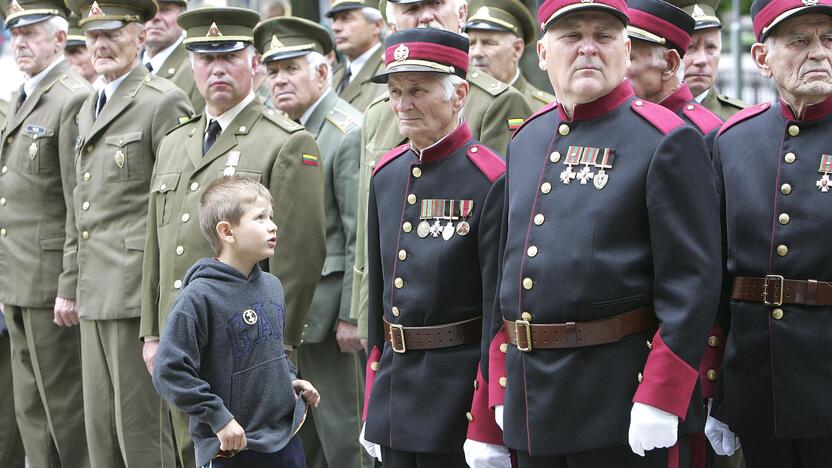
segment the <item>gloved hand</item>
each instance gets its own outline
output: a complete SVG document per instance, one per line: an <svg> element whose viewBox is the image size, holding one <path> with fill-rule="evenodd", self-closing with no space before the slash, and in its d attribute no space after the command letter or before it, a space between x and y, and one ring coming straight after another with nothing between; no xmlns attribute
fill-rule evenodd
<svg viewBox="0 0 832 468"><path fill-rule="evenodd" d="M502 431L503 429L503 419L504 405L499 405L495 406L495 421Z"/></svg>
<svg viewBox="0 0 832 468"><path fill-rule="evenodd" d="M368 454L382 462L382 457L381 446L372 442L367 441L364 436L365 433L366 423L363 424L359 437L359 442L364 448Z"/></svg>
<svg viewBox="0 0 832 468"><path fill-rule="evenodd" d="M709 440L712 447L717 455L726 456L732 455L740 446L740 440L730 429L728 425L710 415L713 402L713 399L708 399L708 415L705 426L705 435Z"/></svg>
<svg viewBox="0 0 832 468"><path fill-rule="evenodd" d="M466 463L472 468L511 468L511 461L509 452L507 448L501 445L490 444L469 439L467 439L463 445Z"/></svg>
<svg viewBox="0 0 832 468"><path fill-rule="evenodd" d="M657 448L664 448L671 447L676 444L677 440L679 418L675 415L651 406L636 402L632 405L631 418L628 435L630 447L635 454L644 456L645 452Z"/></svg>

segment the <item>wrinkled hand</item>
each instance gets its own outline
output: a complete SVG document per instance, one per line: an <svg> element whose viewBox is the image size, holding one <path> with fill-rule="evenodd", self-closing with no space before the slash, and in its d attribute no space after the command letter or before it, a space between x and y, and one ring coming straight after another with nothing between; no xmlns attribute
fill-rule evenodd
<svg viewBox="0 0 832 468"><path fill-rule="evenodd" d="M678 431L678 416L651 406L637 402L633 404L629 429L629 445L634 453L644 457L645 452L657 448L664 448L671 447L676 444Z"/></svg>
<svg viewBox="0 0 832 468"><path fill-rule="evenodd" d="M366 424L365 422L359 436L359 441L362 446L367 452L371 456L375 458L380 462L382 462L382 456L381 449L380 445L367 441L364 436L365 432Z"/></svg>
<svg viewBox="0 0 832 468"><path fill-rule="evenodd" d="M472 468L511 468L511 460L509 452L507 448L501 445L490 444L469 439L467 439L463 446L466 463Z"/></svg>
<svg viewBox="0 0 832 468"><path fill-rule="evenodd" d="M357 325L343 320L339 320L336 329L336 337L341 353L354 353L362 350L363 348L357 332Z"/></svg>
<svg viewBox="0 0 832 468"><path fill-rule="evenodd" d="M715 453L721 456L728 456L733 455L736 450L741 446L739 438L731 431L728 425L710 415L713 402L710 398L708 401L708 415L705 426L705 434L709 441Z"/></svg>
<svg viewBox="0 0 832 468"><path fill-rule="evenodd" d="M60 297L56 297L54 307L54 317L53 322L57 325L67 327L75 326L79 324L78 314L75 300L72 300Z"/></svg>
<svg viewBox="0 0 832 468"><path fill-rule="evenodd" d="M234 418L229 423L220 430L216 435L220 441L220 451L238 451L246 448L247 444L246 435L244 430Z"/></svg>
<svg viewBox="0 0 832 468"><path fill-rule="evenodd" d="M158 339L145 338L142 351L142 356L149 374L153 375L152 374L154 362L158 347L159 343Z"/></svg>
<svg viewBox="0 0 832 468"><path fill-rule="evenodd" d="M496 405L495 408L495 420L496 424L500 427L501 430L503 430L504 418L504 405Z"/></svg>
<svg viewBox="0 0 832 468"><path fill-rule="evenodd" d="M302 395L307 404L311 405L314 407L318 407L321 399L319 393L311 383L305 380L297 379L292 381L293 390L295 391L296 395Z"/></svg>

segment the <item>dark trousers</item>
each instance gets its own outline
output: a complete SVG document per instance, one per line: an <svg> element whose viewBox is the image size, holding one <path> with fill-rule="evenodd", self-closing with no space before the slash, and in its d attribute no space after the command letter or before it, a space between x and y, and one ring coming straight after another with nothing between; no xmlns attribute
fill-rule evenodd
<svg viewBox="0 0 832 468"><path fill-rule="evenodd" d="M537 457L531 457L525 452L517 452L518 468L699 468L704 465L704 460L693 452L689 438L683 436L677 445L668 449L655 449L645 453L645 457L634 454L628 445L562 455ZM698 466L700 460L703 465Z"/></svg>
<svg viewBox="0 0 832 468"><path fill-rule="evenodd" d="M804 439L789 439L777 440L740 437L740 441L743 451L747 468L829 468L832 464L832 438Z"/></svg>
<svg viewBox="0 0 832 468"><path fill-rule="evenodd" d="M247 450L243 451L232 457L227 459L218 459L206 466L209 468L306 468L306 464L302 444L299 437L296 436L280 451L272 453L264 453Z"/></svg>
<svg viewBox="0 0 832 468"><path fill-rule="evenodd" d="M461 445L458 453L443 454L439 453L418 453L401 451L382 446L382 468L468 468Z"/></svg>

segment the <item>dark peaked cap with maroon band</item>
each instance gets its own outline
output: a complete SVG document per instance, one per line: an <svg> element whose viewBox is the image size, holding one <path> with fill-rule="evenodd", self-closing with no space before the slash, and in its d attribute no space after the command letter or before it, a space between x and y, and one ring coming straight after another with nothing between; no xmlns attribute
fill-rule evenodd
<svg viewBox="0 0 832 468"><path fill-rule="evenodd" d="M538 8L538 18L541 30L545 33L548 28L557 20L568 14L580 11L596 10L610 13L620 20L626 25L628 22L628 8L625 0L595 0L591 1L571 0L540 0Z"/></svg>
<svg viewBox="0 0 832 468"><path fill-rule="evenodd" d="M390 74L406 72L430 72L456 75L463 79L467 77L469 42L467 37L448 31L430 28L415 28L395 32L385 39L385 59L386 69L384 73L374 76L371 80L376 83L386 83Z"/></svg>
<svg viewBox="0 0 832 468"><path fill-rule="evenodd" d="M629 18L628 33L630 37L674 49L683 57L690 43L695 24L695 20L682 10L662 0L628 0L628 14Z"/></svg>
<svg viewBox="0 0 832 468"><path fill-rule="evenodd" d="M754 32L759 42L763 42L776 26L787 19L800 15L811 13L820 13L832 15L832 0L755 0L752 5L751 10Z"/></svg>

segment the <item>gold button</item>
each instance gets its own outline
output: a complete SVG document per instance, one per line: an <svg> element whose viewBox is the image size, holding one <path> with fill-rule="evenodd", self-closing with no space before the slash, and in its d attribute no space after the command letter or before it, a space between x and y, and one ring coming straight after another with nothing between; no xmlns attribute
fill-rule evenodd
<svg viewBox="0 0 832 468"><path fill-rule="evenodd" d="M783 309L779 308L777 308L772 311L772 316L775 320L779 320L782 319L784 314Z"/></svg>
<svg viewBox="0 0 832 468"><path fill-rule="evenodd" d="M472 153L477 153L478 151L478 147L475 146L470 149L471 154Z"/></svg>
<svg viewBox="0 0 832 468"><path fill-rule="evenodd" d="M183 255L185 250L183 246L181 245L180 245L176 247L176 254L181 256L182 255Z"/></svg>
<svg viewBox="0 0 832 468"><path fill-rule="evenodd" d="M538 214L534 217L533 221L535 225L539 225L538 226L543 224L545 220L545 218L543 214Z"/></svg>
<svg viewBox="0 0 832 468"><path fill-rule="evenodd" d="M506 377L500 377L499 380L498 380L501 387L506 387L507 381Z"/></svg>
<svg viewBox="0 0 832 468"><path fill-rule="evenodd" d="M642 383L643 381L643 375L640 371L637 375L637 379L639 383Z"/></svg>
<svg viewBox="0 0 832 468"><path fill-rule="evenodd" d="M800 128L796 125L790 125L788 128L788 133L793 137L794 137L798 136L800 132Z"/></svg>
<svg viewBox="0 0 832 468"><path fill-rule="evenodd" d="M409 194L407 197L407 201L410 205L414 205L417 201L417 199L416 195L412 194Z"/></svg>
<svg viewBox="0 0 832 468"><path fill-rule="evenodd" d="M374 371L378 371L379 367L379 363L377 362L372 362L370 365L371 370Z"/></svg>
<svg viewBox="0 0 832 468"><path fill-rule="evenodd" d="M527 250L527 255L530 257L535 257L538 253L538 248L535 246L530 246Z"/></svg>
<svg viewBox="0 0 832 468"><path fill-rule="evenodd" d="M643 101L641 100L636 100L634 103L635 105L640 107L641 106L643 105Z"/></svg>
<svg viewBox="0 0 832 468"><path fill-rule="evenodd" d="M184 222L188 222L190 218L190 215L187 213L183 213L181 217L181 220L184 224Z"/></svg>
<svg viewBox="0 0 832 468"><path fill-rule="evenodd" d="M7 230L5 228L1 228L3 229L0 229L0 236L5 237L6 237L7 233Z"/></svg>
<svg viewBox="0 0 832 468"><path fill-rule="evenodd" d="M507 343L504 343L500 344L499 348L502 353L506 353L508 348L508 344Z"/></svg>
<svg viewBox="0 0 832 468"><path fill-rule="evenodd" d="M693 105L689 105L685 108L687 108L687 110L694 110L694 106Z"/></svg>
<svg viewBox="0 0 832 468"><path fill-rule="evenodd" d="M776 250L778 255L782 257L787 255L789 250L787 246L782 244L778 246Z"/></svg>
<svg viewBox="0 0 832 468"><path fill-rule="evenodd" d="M466 412L466 417L468 420L469 421L473 421L474 419L474 418L471 412Z"/></svg>
<svg viewBox="0 0 832 468"><path fill-rule="evenodd" d="M418 167L414 167L411 172L412 172L412 175L417 178L421 177L422 173L422 170Z"/></svg>
<svg viewBox="0 0 832 468"><path fill-rule="evenodd" d="M13 140L13 137L9 136L11 137L8 137L6 141L8 145L9 144L12 144Z"/></svg>
<svg viewBox="0 0 832 468"><path fill-rule="evenodd" d="M719 345L719 338L716 336L710 336L708 340L708 345L712 347L715 347Z"/></svg>
<svg viewBox="0 0 832 468"><path fill-rule="evenodd" d="M407 252L403 249L398 252L398 259L402 261L405 261L407 257Z"/></svg>
<svg viewBox="0 0 832 468"><path fill-rule="evenodd" d="M531 313L527 312L523 312L521 315L521 319L528 322L532 321L532 317Z"/></svg>
<svg viewBox="0 0 832 468"><path fill-rule="evenodd" d="M391 312L393 316L397 317L400 315L400 311L398 307L394 306L393 308L392 306Z"/></svg>
<svg viewBox="0 0 832 468"><path fill-rule="evenodd" d="M89 181L91 178L91 173L89 172L85 172L83 175L84 182L85 181Z"/></svg>
<svg viewBox="0 0 832 468"><path fill-rule="evenodd" d="M190 186L190 190L192 191L196 191L199 187L199 186L198 182L194 181Z"/></svg>
<svg viewBox="0 0 832 468"><path fill-rule="evenodd" d="M0 173L5 174L9 171L8 170L7 166L2 166L2 168L0 168Z"/></svg>
<svg viewBox="0 0 832 468"><path fill-rule="evenodd" d="M0 206L5 206L6 204L6 198L4 197L0 197Z"/></svg>
<svg viewBox="0 0 832 468"><path fill-rule="evenodd" d="M177 279L177 280L174 281L173 285L174 289L180 289L182 286L182 281Z"/></svg>
<svg viewBox="0 0 832 468"><path fill-rule="evenodd" d="M709 369L706 373L706 378L710 381L716 381L717 379L717 372L713 369Z"/></svg>
<svg viewBox="0 0 832 468"><path fill-rule="evenodd" d="M86 201L82 203L82 210L86 211L87 210L90 208L90 203Z"/></svg>
<svg viewBox="0 0 832 468"><path fill-rule="evenodd" d="M561 124L558 130L560 135L565 136L569 134L570 130L569 126L565 124Z"/></svg>
<svg viewBox="0 0 832 468"><path fill-rule="evenodd" d="M796 155L794 153L790 152L785 155L784 159L786 163L790 164L794 163L796 159Z"/></svg>
<svg viewBox="0 0 832 468"><path fill-rule="evenodd" d="M412 231L412 224L409 222L404 222L402 228L405 233L408 233Z"/></svg>
<svg viewBox="0 0 832 468"><path fill-rule="evenodd" d="M159 190L161 191L165 191L167 188L166 183L165 185L164 183L160 185Z"/></svg>
<svg viewBox="0 0 832 468"><path fill-rule="evenodd" d="M479 386L479 384L477 380L474 380L473 383L473 387L475 391L478 390Z"/></svg>
<svg viewBox="0 0 832 468"><path fill-rule="evenodd" d="M532 289L534 284L532 279L530 278L524 278L522 284L524 289L528 290Z"/></svg>
<svg viewBox="0 0 832 468"><path fill-rule="evenodd" d="M780 224L784 225L789 223L790 221L790 217L787 213L783 213L779 215L778 220Z"/></svg>
<svg viewBox="0 0 832 468"><path fill-rule="evenodd" d="M87 231L83 231L82 234L82 238L86 240L88 240L90 237L90 233Z"/></svg>
<svg viewBox="0 0 832 468"><path fill-rule="evenodd" d="M472 74L472 78L477 78L479 75L479 73L477 72L475 72Z"/></svg>
<svg viewBox="0 0 832 468"><path fill-rule="evenodd" d="M556 163L560 160L561 156L561 154L557 151L550 153L550 158L549 158L552 163Z"/></svg>
<svg viewBox="0 0 832 468"><path fill-rule="evenodd" d="M543 194L547 194L551 192L552 187L551 183L547 182L546 182L541 185L541 189L540 189Z"/></svg>
<svg viewBox="0 0 832 468"><path fill-rule="evenodd" d="M400 289L403 287L404 283L402 278L398 277L396 279L395 277L394 284L395 288Z"/></svg>
<svg viewBox="0 0 832 468"><path fill-rule="evenodd" d="M792 186L790 184L786 183L781 185L781 192L786 195L788 195L790 194L792 190Z"/></svg>
<svg viewBox="0 0 832 468"><path fill-rule="evenodd" d="M89 153L93 151L94 147L94 145L90 145L86 147L86 152Z"/></svg>

